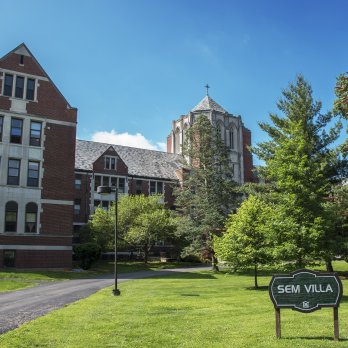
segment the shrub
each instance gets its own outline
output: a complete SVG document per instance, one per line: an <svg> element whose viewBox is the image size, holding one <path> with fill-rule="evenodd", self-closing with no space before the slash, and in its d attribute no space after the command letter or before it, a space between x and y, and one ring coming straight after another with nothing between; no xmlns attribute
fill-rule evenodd
<svg viewBox="0 0 348 348"><path fill-rule="evenodd" d="M78 245L74 247L74 250L76 257L80 262L79 264L82 269L86 270L90 268L93 263L99 259L101 252L101 248L95 243L91 242L83 244L79 245Z"/></svg>

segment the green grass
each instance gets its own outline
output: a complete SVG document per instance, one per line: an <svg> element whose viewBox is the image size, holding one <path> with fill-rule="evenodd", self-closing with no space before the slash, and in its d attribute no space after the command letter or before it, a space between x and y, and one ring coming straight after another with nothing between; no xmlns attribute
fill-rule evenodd
<svg viewBox="0 0 348 348"><path fill-rule="evenodd" d="M31 282L12 280L6 280L2 279L0 282L0 292L5 292L17 290L25 288L30 287L37 285L37 283L35 282Z"/></svg>
<svg viewBox="0 0 348 348"><path fill-rule="evenodd" d="M253 282L253 275L240 273L236 274L202 272L200 273L177 273L170 276L160 278L137 280L120 284L121 296L115 297L111 295L111 288L104 289L86 299L80 301L24 325L20 328L0 336L0 347L119 347L162 347L166 348L177 347L195 348L208 347L216 348L233 347L348 347L348 287L339 309L341 342L333 342L333 330L332 309L324 309L308 314L304 314L289 310L282 310L282 340L275 339L275 323L274 310L267 289L270 279L269 274L261 276L259 280L262 290L256 291L251 289ZM348 271L348 265L342 262L340 271L344 272ZM348 286L348 280L343 279L343 288Z"/></svg>
<svg viewBox="0 0 348 348"><path fill-rule="evenodd" d="M71 279L75 279L90 278L102 275L109 274L114 272L114 263L109 261L99 261L93 266L91 270L79 272L67 271L26 271L4 270L0 272L0 292L17 290L19 289L36 285L38 280L41 282L46 281L59 281ZM162 263L158 261L150 261L147 265L142 262L125 262L121 261L118 266L118 273L126 273L145 270L165 269L179 267L186 267L197 264L178 262L174 262Z"/></svg>

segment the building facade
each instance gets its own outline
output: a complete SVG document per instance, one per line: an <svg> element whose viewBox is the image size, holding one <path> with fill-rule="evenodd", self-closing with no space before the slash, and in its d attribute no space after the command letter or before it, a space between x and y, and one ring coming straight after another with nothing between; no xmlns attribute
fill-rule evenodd
<svg viewBox="0 0 348 348"><path fill-rule="evenodd" d="M72 108L26 46L22 44L0 59L0 260L0 267L34 268L38 267L63 268L71 268L73 218L75 149L77 109Z"/></svg>
<svg viewBox="0 0 348 348"><path fill-rule="evenodd" d="M87 223L97 206L107 209L115 198L114 194L103 196L97 193L97 186L113 186L118 188L121 195L151 194L162 194L164 202L169 209L175 209L173 193L174 186L178 185L182 177L182 160L181 149L185 136L185 132L199 114L206 115L216 127L226 145L230 148L235 180L241 184L247 181L252 181L252 158L248 148L251 143L251 132L244 126L240 117L229 114L208 95L190 112L172 123L172 131L167 140L167 153L124 146L100 143L76 139L77 110L70 105L26 46L22 44L0 59L0 267L33 268L72 268L72 245L79 242L79 229Z"/></svg>

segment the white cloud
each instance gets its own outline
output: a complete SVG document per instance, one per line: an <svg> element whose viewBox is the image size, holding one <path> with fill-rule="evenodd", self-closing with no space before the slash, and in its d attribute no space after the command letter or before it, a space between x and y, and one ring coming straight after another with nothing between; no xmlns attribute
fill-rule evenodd
<svg viewBox="0 0 348 348"><path fill-rule="evenodd" d="M150 140L146 139L143 135L139 133L133 134L129 134L128 132L122 133L118 133L114 130L109 131L111 132L105 131L98 131L92 135L92 141L113 144L117 145L121 145L139 148L154 150L162 151L166 151L166 144L160 142L153 144Z"/></svg>

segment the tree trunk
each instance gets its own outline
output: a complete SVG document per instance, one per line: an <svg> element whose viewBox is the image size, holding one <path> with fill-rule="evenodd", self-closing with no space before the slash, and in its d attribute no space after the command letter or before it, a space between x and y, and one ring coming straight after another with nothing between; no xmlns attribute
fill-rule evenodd
<svg viewBox="0 0 348 348"><path fill-rule="evenodd" d="M254 267L254 283L256 291L258 289L258 285L257 272L257 265L255 262Z"/></svg>
<svg viewBox="0 0 348 348"><path fill-rule="evenodd" d="M327 272L334 272L333 265L332 266L332 261L330 260L326 260L326 268Z"/></svg>
<svg viewBox="0 0 348 348"><path fill-rule="evenodd" d="M219 272L218 263L216 256L215 258L215 254L216 253L212 252L212 270L215 272Z"/></svg>
<svg viewBox="0 0 348 348"><path fill-rule="evenodd" d="M144 263L147 264L148 262L148 250L146 247L144 250Z"/></svg>

